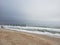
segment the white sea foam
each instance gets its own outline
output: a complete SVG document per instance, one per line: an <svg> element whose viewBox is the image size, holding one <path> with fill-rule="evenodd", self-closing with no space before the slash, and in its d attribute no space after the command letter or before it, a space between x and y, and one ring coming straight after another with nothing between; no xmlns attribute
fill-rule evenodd
<svg viewBox="0 0 60 45"><path fill-rule="evenodd" d="M7 29L13 30L26 32L38 34L48 35L49 36L56 37L60 38L60 34L58 33L52 34L54 33L46 32L42 32L35 30L37 31L32 31L34 29L39 29L44 30L42 29L46 30L45 29L49 31L56 31L60 32L60 29L48 28L36 27L25 27L17 26L13 26L3 25L4 28ZM30 31L28 30L24 30L27 29L33 29Z"/></svg>

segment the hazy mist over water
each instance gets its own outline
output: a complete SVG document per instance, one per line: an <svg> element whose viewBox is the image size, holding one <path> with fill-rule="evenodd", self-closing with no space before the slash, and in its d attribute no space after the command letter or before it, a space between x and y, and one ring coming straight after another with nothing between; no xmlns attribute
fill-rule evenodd
<svg viewBox="0 0 60 45"><path fill-rule="evenodd" d="M60 25L60 0L1 0L0 11L0 24L22 24L33 25L42 26L40 25L45 26L55 26L59 27Z"/></svg>

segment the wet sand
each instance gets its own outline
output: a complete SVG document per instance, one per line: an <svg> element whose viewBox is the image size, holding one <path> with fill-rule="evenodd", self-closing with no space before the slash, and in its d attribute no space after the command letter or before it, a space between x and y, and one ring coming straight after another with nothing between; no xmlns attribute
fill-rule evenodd
<svg viewBox="0 0 60 45"><path fill-rule="evenodd" d="M23 32L13 31L5 29L0 29L0 45L60 45L60 38L48 37L50 36L42 35L34 34Z"/></svg>

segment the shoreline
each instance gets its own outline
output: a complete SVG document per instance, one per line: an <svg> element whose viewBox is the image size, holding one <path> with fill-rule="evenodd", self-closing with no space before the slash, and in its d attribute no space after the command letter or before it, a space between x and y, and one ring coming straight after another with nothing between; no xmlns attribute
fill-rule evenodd
<svg viewBox="0 0 60 45"><path fill-rule="evenodd" d="M60 38L56 38L47 36L46 35L38 34L34 34L20 31L20 32L12 30L4 29L0 29L0 45L60 45Z"/></svg>
<svg viewBox="0 0 60 45"><path fill-rule="evenodd" d="M14 26L3 25L3 28L6 29L18 31L22 32L20 31L25 32L35 34L39 34L46 35L52 37L60 38L60 29L47 28L39 27L27 27L29 26L26 27ZM31 29L31 30L30 31L30 29ZM35 29L35 30L34 31L34 29ZM43 30L40 30L41 29Z"/></svg>
<svg viewBox="0 0 60 45"><path fill-rule="evenodd" d="M5 29L17 31L22 32L30 33L34 34L38 34L41 35L39 34L45 35L51 37L60 38L60 34L56 33L55 34L47 32L46 32L34 31L30 30L32 31L27 30L17 29L5 28L3 29Z"/></svg>

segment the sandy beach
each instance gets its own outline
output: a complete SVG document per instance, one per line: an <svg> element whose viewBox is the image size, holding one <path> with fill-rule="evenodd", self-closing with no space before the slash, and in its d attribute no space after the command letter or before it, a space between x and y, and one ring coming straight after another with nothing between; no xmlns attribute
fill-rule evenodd
<svg viewBox="0 0 60 45"><path fill-rule="evenodd" d="M60 38L48 37L50 36L43 35L33 34L24 32L20 32L11 30L4 29L0 29L0 45L60 45Z"/></svg>

